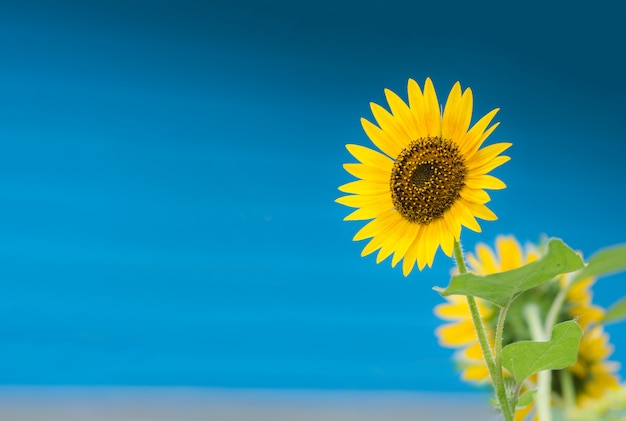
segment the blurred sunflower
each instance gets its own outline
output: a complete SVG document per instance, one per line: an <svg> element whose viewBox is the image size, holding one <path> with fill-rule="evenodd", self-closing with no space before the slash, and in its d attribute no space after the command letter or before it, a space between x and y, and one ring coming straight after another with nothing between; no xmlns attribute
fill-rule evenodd
<svg viewBox="0 0 626 421"><path fill-rule="evenodd" d="M339 190L350 195L337 198L338 203L357 209L344 220L371 220L353 237L354 241L372 238L363 249L362 257L378 250L377 264L393 254L392 263L393 268L403 258L403 274L408 276L415 264L422 270L425 265L431 266L440 245L446 255L451 256L455 240L459 240L462 225L480 233L476 217L486 220L496 220L496 215L484 205L491 200L485 189L504 189L506 184L488 173L511 158L498 155L509 147L511 143L498 143L479 149L499 123L489 126L498 109L492 110L470 128L473 103L472 91L468 88L463 92L458 81L451 90L442 113L431 79L426 79L423 92L414 80L408 79L408 105L397 95L386 88L385 94L391 112L371 102L371 110L378 126L363 118L361 122L367 135L379 151L358 145L348 144L346 149L360 162L343 165L346 171L359 179L341 186Z"/></svg>
<svg viewBox="0 0 626 421"><path fill-rule="evenodd" d="M584 333L580 343L577 363L565 369L553 371L552 381L553 395L558 406L574 405L582 407L603 396L606 392L619 386L616 373L619 368L617 363L606 361L613 350L601 325L605 310L592 304L592 294L590 289L596 280L591 277L570 286L571 275L563 275L550 282L525 292L516 299L510 308L504 325L503 346L513 342L532 339L524 314L524 307L530 303L538 305L544 319L559 294L565 292L555 323L576 319ZM462 379L469 382L482 383L489 381L489 376L473 326L467 302L465 296L449 296L446 303L436 306L435 313L438 317L449 322L435 330L441 346L459 349L455 357L462 371ZM540 258L542 251L538 246L528 245L524 250L513 236L497 236L495 251L484 244L478 244L474 254L467 253L468 267L477 275L486 275L514 269ZM477 302L492 349L498 311L494 304L477 298ZM532 410L532 404L517 410L515 420L523 420ZM535 381L535 377L530 377L530 386Z"/></svg>
<svg viewBox="0 0 626 421"><path fill-rule="evenodd" d="M626 421L626 385L622 384L619 388L607 392L602 399L597 399L581 408L580 407L568 408L565 412L565 419L573 421Z"/></svg>

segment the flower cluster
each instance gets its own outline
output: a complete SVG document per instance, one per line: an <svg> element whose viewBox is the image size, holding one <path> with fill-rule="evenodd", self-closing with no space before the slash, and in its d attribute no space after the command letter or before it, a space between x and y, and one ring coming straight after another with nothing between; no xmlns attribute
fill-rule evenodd
<svg viewBox="0 0 626 421"><path fill-rule="evenodd" d="M544 320L552 310L556 315L556 322L576 319L584 333L580 341L577 361L574 365L554 372L552 386L554 405L585 407L620 385L616 374L620 365L606 360L613 351L602 325L605 310L592 303L592 293L591 288L596 279L592 277L573 283L573 274L560 275L550 282L524 292L513 302L504 325L503 345L520 341L533 339L524 310L528 305L538 305ZM461 370L463 380L476 383L489 382L489 374L473 327L467 302L460 296L451 296L435 308L435 314L447 323L435 330L441 346L458 349L455 358ZM542 253L542 247L530 243L523 248L513 236L498 236L493 249L481 243L476 246L475 252L466 254L468 265L475 274L488 275L518 268L539 258ZM481 316L492 344L495 330L497 309L492 303L478 299L478 304ZM524 419L534 406L529 405L516 411L516 420ZM533 389L537 376L529 379L527 389Z"/></svg>
<svg viewBox="0 0 626 421"><path fill-rule="evenodd" d="M389 110L372 102L371 107L375 123L362 119L362 127L375 148L351 144L346 148L358 162L344 164L345 170L357 179L339 187L345 195L335 201L355 209L344 220L368 221L354 236L353 241L368 240L362 251L363 257L377 251L377 264L390 257L392 268L402 261L403 275L408 276L416 264L420 272L426 266L431 267L438 249L455 258L457 269L446 288L435 288L447 301L435 307L435 314L446 322L435 331L442 346L457 349L455 357L465 381L492 384L498 407L506 421L521 421L531 416L542 421L551 421L555 410L572 417L582 414L583 419L608 419L610 411L602 403L619 389L618 364L607 360L613 350L603 326L608 320L626 316L626 299L619 301L608 312L593 303L591 288L600 276L626 269L626 245L601 251L585 263L580 255L558 239L551 239L542 244L521 246L513 236L498 236L494 249L482 243L464 258L460 243L462 226L479 233L481 228L476 218L493 222L497 217L487 206L491 199L487 190L505 189L505 183L488 173L510 159L500 154L512 145L504 142L483 146L498 124L492 121L499 109L494 109L472 125L473 94L469 88L462 90L458 81L452 88L443 107L439 103L432 81L427 78L423 88L410 78L406 102L390 90L384 90Z"/></svg>

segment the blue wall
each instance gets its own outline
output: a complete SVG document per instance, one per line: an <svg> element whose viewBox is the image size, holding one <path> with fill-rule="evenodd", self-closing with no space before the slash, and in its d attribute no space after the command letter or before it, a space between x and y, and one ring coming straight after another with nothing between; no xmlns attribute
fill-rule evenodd
<svg viewBox="0 0 626 421"><path fill-rule="evenodd" d="M341 222L348 209L334 203L338 186L352 179L340 166L351 159L343 144L368 142L358 118L370 117L369 100L384 104L383 88L388 87L405 96L407 78L432 78L443 100L455 80L473 88L476 116L500 106L499 126L490 141L512 141L511 162L494 171L510 188L491 194L498 222L483 223L483 234L464 233L464 244L470 250L478 240L491 243L498 233L513 233L523 241L537 240L542 233L560 237L588 255L601 247L626 241L623 156L626 151L626 69L621 52L626 35L621 2L594 2L585 5L522 3L317 1L235 1L225 4L185 1L65 1L0 2L0 384L152 384L248 387L393 388L428 390L464 390L449 359L452 352L438 347L432 330L438 325L431 308L442 300L430 287L445 284L452 262L440 253L433 269L404 278L400 270L359 257L362 244L350 242L360 224ZM626 291L624 276L600 282L595 298L604 305ZM621 325L612 329L618 359L626 358L626 342Z"/></svg>

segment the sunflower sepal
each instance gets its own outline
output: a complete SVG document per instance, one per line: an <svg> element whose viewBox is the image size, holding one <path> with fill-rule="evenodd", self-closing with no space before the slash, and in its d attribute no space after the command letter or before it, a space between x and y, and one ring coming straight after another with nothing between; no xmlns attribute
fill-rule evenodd
<svg viewBox="0 0 626 421"><path fill-rule="evenodd" d="M578 358L578 348L582 332L579 325L573 319L558 324L554 326L550 340L545 342L537 341L517 341L502 348L502 364L513 376L519 385L527 378L533 374L545 370L559 370L575 364Z"/></svg>
<svg viewBox="0 0 626 421"><path fill-rule="evenodd" d="M525 407L529 405L533 402L534 396L537 392L537 389L531 389L533 390L528 390L519 395L519 396L516 403L516 408L520 409Z"/></svg>
<svg viewBox="0 0 626 421"><path fill-rule="evenodd" d="M512 270L481 276L471 273L464 273L452 277L449 284L446 288L435 287L434 289L443 296L458 295L472 296L484 299L493 303L502 308L508 306L518 295L527 290L534 288L550 281L556 276L582 269L584 265L581 257L561 240L553 237L548 243L546 253L540 258L532 262Z"/></svg>

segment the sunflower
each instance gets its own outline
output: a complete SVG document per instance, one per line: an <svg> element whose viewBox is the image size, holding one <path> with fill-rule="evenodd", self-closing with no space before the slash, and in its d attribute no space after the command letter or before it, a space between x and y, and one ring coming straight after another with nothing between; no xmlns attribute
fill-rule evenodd
<svg viewBox="0 0 626 421"><path fill-rule="evenodd" d="M565 413L567 419L572 421L576 420L581 421L622 421L626 420L626 385L622 383L619 387L604 394L604 399L597 399L582 408L577 407L568 409Z"/></svg>
<svg viewBox="0 0 626 421"><path fill-rule="evenodd" d="M392 267L403 259L403 274L408 276L415 264L422 270L425 265L431 266L440 245L446 255L451 256L455 240L459 241L462 225L476 232L482 231L476 219L495 220L496 216L485 204L491 200L485 189L504 189L506 184L488 173L511 158L498 155L509 147L511 143L499 143L480 148L499 123L489 126L498 109L492 110L470 127L473 102L472 92L468 87L463 93L458 82L451 89L442 113L431 79L426 79L423 92L414 80L408 79L408 104L387 88L384 92L391 111L371 102L371 109L377 125L363 118L361 122L365 132L378 150L348 143L347 150L360 162L343 165L346 171L359 179L341 186L339 190L350 195L337 198L338 203L357 209L343 220L371 220L356 233L354 241L369 239L362 252L362 257L378 250L377 264L392 255Z"/></svg>
<svg viewBox="0 0 626 421"><path fill-rule="evenodd" d="M620 366L606 360L613 351L601 324L605 310L592 304L591 286L595 283L595 278L588 278L570 286L571 275L560 275L553 281L527 291L520 295L510 307L504 327L503 345L532 338L523 314L524 308L529 302L538 305L545 317L560 291L566 290L565 298L558 314L556 322L576 319L584 333L579 346L578 360L573 366L553 371L552 384L556 404L568 405L568 390L575 395L569 397L579 408L603 396L606 392L619 386L616 372ZM435 313L438 317L449 322L435 330L441 346L458 349L455 357L462 371L462 379L469 382L482 383L489 381L489 376L475 332L466 299L462 296L449 296L446 303L436 306ZM524 250L513 236L497 236L495 250L483 244L478 244L474 254L467 253L468 266L478 275L487 275L517 268L540 258L542 251L540 247L528 245ZM484 300L476 299L492 347L498 312L495 305ZM532 411L532 404L517 411L515 419L522 420Z"/></svg>

